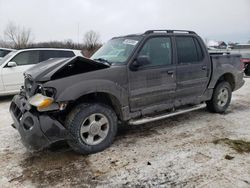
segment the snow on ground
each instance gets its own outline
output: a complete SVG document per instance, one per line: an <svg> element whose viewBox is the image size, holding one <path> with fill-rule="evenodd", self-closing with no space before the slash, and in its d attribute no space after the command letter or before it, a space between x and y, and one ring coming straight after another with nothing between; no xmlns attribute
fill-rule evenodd
<svg viewBox="0 0 250 188"><path fill-rule="evenodd" d="M17 132L10 125L12 122L8 110L11 97L0 97L0 187L59 187L64 186L93 187L131 187L142 186L149 187L153 186L162 187L170 186L187 187L250 187L250 153L238 153L227 145L223 144L213 144L214 140L222 138L238 139L250 141L250 78L246 78L246 83L243 88L233 94L233 101L227 113L222 115L209 113L204 109L175 117L161 121L138 126L126 126L121 129L113 145L104 151L93 155L85 156L77 155L65 145L52 149L36 153L29 153L20 142L20 138ZM225 159L226 154L235 157L231 160Z"/></svg>

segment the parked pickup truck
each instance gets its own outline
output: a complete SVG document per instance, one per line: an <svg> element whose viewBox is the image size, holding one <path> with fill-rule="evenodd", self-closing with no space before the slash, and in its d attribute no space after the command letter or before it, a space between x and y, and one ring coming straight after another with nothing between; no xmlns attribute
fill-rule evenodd
<svg viewBox="0 0 250 188"><path fill-rule="evenodd" d="M82 57L74 57L70 59L53 59L37 65L25 72L25 83L19 95L14 96L10 108L10 112L14 121L13 127L19 131L23 142L29 149L38 150L47 147L53 143L65 139L74 150L82 154L88 154L101 151L111 145L116 134L118 125L125 123L136 125L154 121L203 108L206 103L208 111L219 113L225 112L231 101L232 92L240 88L244 83L242 66L240 60L240 55L216 55L210 56L202 40L195 32L189 31L159 30L150 30L142 34L138 34L116 37L105 44L89 59Z"/></svg>

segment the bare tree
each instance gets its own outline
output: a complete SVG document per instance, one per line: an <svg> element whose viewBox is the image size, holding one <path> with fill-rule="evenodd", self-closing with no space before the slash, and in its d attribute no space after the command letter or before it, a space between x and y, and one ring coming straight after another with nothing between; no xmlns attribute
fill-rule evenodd
<svg viewBox="0 0 250 188"><path fill-rule="evenodd" d="M1 38L0 39L0 47L8 47L8 46L5 41Z"/></svg>
<svg viewBox="0 0 250 188"><path fill-rule="evenodd" d="M5 35L6 40L12 44L12 47L19 49L24 48L26 48L31 41L31 30L28 28L18 26L13 23L9 23L6 28L4 32L4 37Z"/></svg>
<svg viewBox="0 0 250 188"><path fill-rule="evenodd" d="M92 51L99 47L100 45L100 38L99 34L92 30L91 30L87 32L86 32L84 36L84 43L86 47L87 50Z"/></svg>

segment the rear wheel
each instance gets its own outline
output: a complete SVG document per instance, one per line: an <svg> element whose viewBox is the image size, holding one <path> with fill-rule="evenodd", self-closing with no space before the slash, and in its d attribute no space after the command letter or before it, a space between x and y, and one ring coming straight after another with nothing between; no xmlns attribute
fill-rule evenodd
<svg viewBox="0 0 250 188"><path fill-rule="evenodd" d="M111 145L113 141L117 131L117 119L116 115L113 110L109 107L105 105L101 104L84 104L77 107L71 112L67 118L66 125L69 131L73 135L73 139L68 141L68 143L72 148L74 150L79 153L84 154L90 154L98 152L103 150Z"/></svg>
<svg viewBox="0 0 250 188"><path fill-rule="evenodd" d="M245 71L244 71L246 76L250 76L250 64L247 64L246 68L245 66Z"/></svg>
<svg viewBox="0 0 250 188"><path fill-rule="evenodd" d="M212 98L212 99L206 102L207 104L207 109L212 112L219 113L224 113L227 109L231 101L232 93L231 85L227 82L223 81L216 85Z"/></svg>

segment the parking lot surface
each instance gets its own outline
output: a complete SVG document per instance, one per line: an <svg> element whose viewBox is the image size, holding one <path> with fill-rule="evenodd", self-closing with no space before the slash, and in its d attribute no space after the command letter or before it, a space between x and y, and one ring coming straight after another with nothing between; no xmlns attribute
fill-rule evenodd
<svg viewBox="0 0 250 188"><path fill-rule="evenodd" d="M236 150L224 140L231 140L250 141L250 78L245 78L246 82L242 89L234 93L231 105L227 112L221 115L209 113L204 109L160 121L138 126L125 126L121 128L113 145L104 151L93 155L85 156L78 155L71 150L64 144L52 148L44 151L32 153L28 152L20 142L20 137L16 130L10 126L12 121L8 111L11 97L0 97L0 187L59 187L63 186L98 187L151 186L180 186L194 187L192 186L209 187L250 187L250 154L244 151Z"/></svg>

